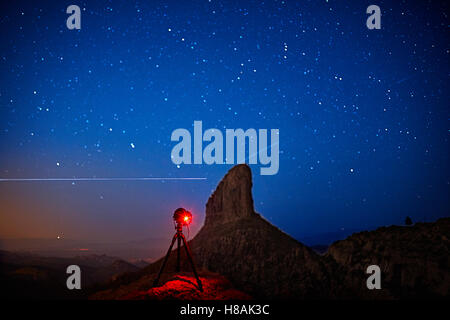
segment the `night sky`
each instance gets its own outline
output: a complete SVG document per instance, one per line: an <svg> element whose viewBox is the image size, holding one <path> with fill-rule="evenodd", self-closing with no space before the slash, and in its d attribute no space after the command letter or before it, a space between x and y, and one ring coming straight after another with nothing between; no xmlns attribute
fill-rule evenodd
<svg viewBox="0 0 450 320"><path fill-rule="evenodd" d="M170 157L175 142L170 141L171 132L179 127L193 131L193 120L203 120L203 128L279 129L280 165L278 174L266 177L259 174L260 164L252 165L254 184L253 191L256 210L278 227L297 238L351 228L362 230L383 225L402 224L407 214L415 221L432 221L450 213L449 136L449 78L448 5L443 1L207 1L75 1L1 1L0 13L0 179L179 177L199 177L207 180L119 181L66 181L0 182L0 237L83 239L101 241L123 241L152 237L169 237L173 231L171 216L174 209L183 206L195 213L191 234L203 224L206 200L231 165L174 165ZM81 30L68 30L66 8L72 3L81 7ZM381 30L368 30L366 9L371 3L381 7Z"/></svg>

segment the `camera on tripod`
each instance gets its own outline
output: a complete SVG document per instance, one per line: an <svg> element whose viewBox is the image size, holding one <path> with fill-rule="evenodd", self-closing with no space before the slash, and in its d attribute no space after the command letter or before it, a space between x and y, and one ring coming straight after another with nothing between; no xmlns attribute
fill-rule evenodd
<svg viewBox="0 0 450 320"><path fill-rule="evenodd" d="M175 228L176 232L172 239L172 241L156 278L154 281L153 285L155 288L158 284L161 275L169 257L171 253L173 246L177 240L176 259L176 271L179 272L180 270L180 251L183 242L186 253L188 259L191 265L194 274L197 280L198 288L201 291L203 291L202 283L197 273L190 249L185 237L182 232L182 226L188 226L192 221L192 214L187 210L183 208L179 208L174 211L173 218L176 224Z"/></svg>

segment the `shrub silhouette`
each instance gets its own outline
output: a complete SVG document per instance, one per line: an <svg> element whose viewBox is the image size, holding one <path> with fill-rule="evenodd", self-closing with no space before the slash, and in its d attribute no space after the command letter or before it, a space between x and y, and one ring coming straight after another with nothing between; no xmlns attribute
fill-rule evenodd
<svg viewBox="0 0 450 320"><path fill-rule="evenodd" d="M408 215L405 220L405 225L409 226L413 224L412 220Z"/></svg>

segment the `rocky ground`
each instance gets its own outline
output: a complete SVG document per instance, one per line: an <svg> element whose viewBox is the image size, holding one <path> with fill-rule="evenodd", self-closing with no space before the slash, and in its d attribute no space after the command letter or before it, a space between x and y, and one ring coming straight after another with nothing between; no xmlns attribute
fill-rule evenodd
<svg viewBox="0 0 450 320"><path fill-rule="evenodd" d="M171 273L165 275L161 282L160 286L152 287L155 274L141 277L138 281L120 287L114 290L109 289L93 294L90 298L94 300L171 300L175 299L188 300L247 300L252 298L250 296L234 288L232 284L224 277L218 274L210 273L201 273L200 276L203 291L199 290L196 279L189 273Z"/></svg>

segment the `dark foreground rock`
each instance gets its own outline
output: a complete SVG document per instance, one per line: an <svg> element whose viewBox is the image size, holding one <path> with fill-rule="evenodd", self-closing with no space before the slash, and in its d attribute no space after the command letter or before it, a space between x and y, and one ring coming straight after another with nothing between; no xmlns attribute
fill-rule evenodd
<svg viewBox="0 0 450 320"><path fill-rule="evenodd" d="M343 284L352 291L353 296L361 297L396 298L433 298L450 296L450 218L443 218L433 223L418 223L413 226L397 226L383 227L374 231L357 233L344 240L336 242L329 247L327 255L337 262L339 266L337 271L344 275ZM366 285L366 276L365 271L369 265L378 265L382 273L382 290L368 291Z"/></svg>

